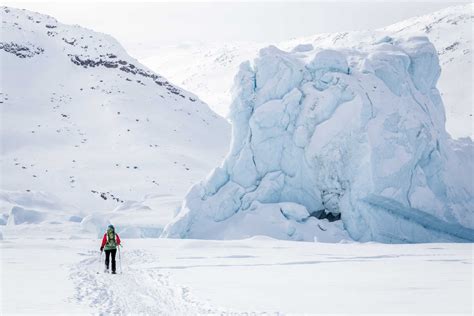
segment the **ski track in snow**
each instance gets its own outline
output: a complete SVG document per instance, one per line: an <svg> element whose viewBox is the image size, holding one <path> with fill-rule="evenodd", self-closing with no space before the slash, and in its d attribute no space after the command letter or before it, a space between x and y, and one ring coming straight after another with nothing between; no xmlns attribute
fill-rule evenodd
<svg viewBox="0 0 474 316"><path fill-rule="evenodd" d="M75 285L76 292L72 300L82 304L86 303L97 311L98 315L106 315L110 314L119 315L137 314L154 315L182 315L217 314L223 312L207 306L203 303L193 300L187 288L175 286L169 283L168 277L156 267L152 265L157 259L141 250L135 250L127 253L122 259L123 273L120 275L120 267L117 253L117 275L113 275L103 272L103 255L100 264L97 252L88 252L88 258L83 260L71 268L71 278ZM147 268L147 264L152 266Z"/></svg>

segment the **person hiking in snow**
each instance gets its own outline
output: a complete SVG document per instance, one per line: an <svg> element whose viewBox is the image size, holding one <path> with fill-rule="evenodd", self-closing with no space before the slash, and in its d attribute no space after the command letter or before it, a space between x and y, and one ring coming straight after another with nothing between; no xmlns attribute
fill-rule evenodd
<svg viewBox="0 0 474 316"><path fill-rule="evenodd" d="M100 249L101 252L105 250L105 262L106 272L110 271L109 270L109 261L110 255L112 260L112 274L116 274L116 263L115 256L116 258L117 247L120 246L121 241L119 235L115 233L115 229L113 225L109 225L106 232L103 237L102 242Z"/></svg>

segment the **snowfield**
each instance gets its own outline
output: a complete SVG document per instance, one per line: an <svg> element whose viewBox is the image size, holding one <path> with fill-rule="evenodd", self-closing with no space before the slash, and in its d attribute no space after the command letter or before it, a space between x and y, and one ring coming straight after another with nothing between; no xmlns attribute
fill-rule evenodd
<svg viewBox="0 0 474 316"><path fill-rule="evenodd" d="M17 236L1 243L2 267L2 314L16 314L108 314L189 315L204 314L259 315L363 313L460 314L470 315L472 311L472 244L438 244L392 245L369 243L329 244L280 241L261 237L237 241L215 241L152 239L124 240L122 251L123 275L96 274L102 266L99 262L99 240L30 239Z"/></svg>

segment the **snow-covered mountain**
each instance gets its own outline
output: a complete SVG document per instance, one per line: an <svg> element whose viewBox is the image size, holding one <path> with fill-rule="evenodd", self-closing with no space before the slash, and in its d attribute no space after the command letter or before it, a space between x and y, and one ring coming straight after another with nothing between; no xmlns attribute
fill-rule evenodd
<svg viewBox="0 0 474 316"><path fill-rule="evenodd" d="M273 47L263 49L253 65L244 64L236 78L231 118L233 125L232 147L223 164L189 192L181 212L163 235L204 238L236 238L264 234L286 239L335 241L345 239L392 241L461 240L471 232L472 184L466 175L472 174L472 144L470 140L452 141L445 132L444 108L435 86L441 66L454 70L467 64L467 56L472 56L470 38L435 54L432 46L424 38L402 39L428 24L426 31L442 47L450 42L453 29L457 29L456 38L465 39L472 16L463 12L473 6L461 6L407 21L378 31L320 35L279 44L286 52ZM23 10L2 7L1 66L1 212L0 223L18 231L29 228L18 224L47 222L53 225L98 233L110 221L126 229L126 236L157 236L178 209L186 190L222 161L228 148L229 125L194 95L176 86L131 58L114 38L79 27L61 24L51 17ZM221 100L228 98L226 91L237 63L254 55L259 44L182 48L162 68L173 67L178 75L187 74L186 84L204 96L214 95ZM454 89L442 98L457 98L461 92Z"/></svg>
<svg viewBox="0 0 474 316"><path fill-rule="evenodd" d="M288 53L273 46L262 49L253 64L243 63L236 78L230 116L233 126L232 147L223 164L190 190L179 214L163 233L166 237L232 239L264 234L279 239L335 241L351 238L361 241L400 242L474 241L474 189L472 180L474 145L471 139L452 140L445 130L445 113L443 103L436 85L441 71L437 51L427 37L397 38L384 36L360 48L323 49L315 48L310 44L299 45Z"/></svg>
<svg viewBox="0 0 474 316"><path fill-rule="evenodd" d="M14 205L41 205L46 200L54 200L54 209L61 208L53 195L59 196L77 213L84 215L96 210L128 209L147 212L151 208L129 201L142 201L146 195L149 200L158 199L175 208L190 185L208 173L212 166L222 160L228 148L230 124L213 112L195 95L176 86L130 57L118 42L112 37L77 26L65 25L48 16L13 8L1 7L2 18L0 50L1 164L1 189L6 190L2 196L2 212L9 212Z"/></svg>
<svg viewBox="0 0 474 316"><path fill-rule="evenodd" d="M299 45L311 44L315 47L326 48L334 47L338 48L347 47L359 48L371 43L385 36L407 37L419 35L427 36L437 49L442 70L438 86L446 108L447 122L447 130L454 137L460 137L473 136L472 119L473 90L472 47L473 4L467 4L448 8L429 14L412 18L378 30L321 34L309 37L300 38L277 44L282 50L290 50ZM223 43L207 44L193 43L188 45L170 46L158 49L155 56L146 57L142 59L143 63L154 69L160 70L169 78L196 93L212 107L219 114L226 115L231 101L231 88L233 79L241 62L252 59L257 56L259 49L271 43Z"/></svg>
<svg viewBox="0 0 474 316"><path fill-rule="evenodd" d="M148 52L146 57L139 59L146 65L153 69L162 69L168 78L170 78L184 87L196 93L211 106L214 111L222 116L226 117L231 101L231 90L233 79L238 70L239 65L243 62L254 58L260 48L268 44L252 43L208 43L192 42L179 45L166 46L157 48L155 54Z"/></svg>

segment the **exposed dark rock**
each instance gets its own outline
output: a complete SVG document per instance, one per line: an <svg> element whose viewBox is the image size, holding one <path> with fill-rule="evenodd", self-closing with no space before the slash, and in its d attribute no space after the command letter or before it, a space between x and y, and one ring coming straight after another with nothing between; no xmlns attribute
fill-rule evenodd
<svg viewBox="0 0 474 316"><path fill-rule="evenodd" d="M143 76L143 77L152 79L156 84L165 88L170 92L183 98L185 98L185 95L183 95L181 90L175 87L162 77L156 74L146 70L139 68L132 64L130 64L123 60L113 61L115 60L106 60L101 58L95 59L87 58L81 57L83 56L68 54L71 58L71 62L77 65L85 68L103 66L107 68L117 68L122 71L129 74ZM196 101L196 99L189 98L192 102ZM117 56L112 55L114 59ZM111 58L109 53L107 56Z"/></svg>
<svg viewBox="0 0 474 316"><path fill-rule="evenodd" d="M23 45L11 42L9 43L4 42L0 42L0 49L4 50L6 52L11 53L15 55L20 58L30 58L40 54L44 52L44 48L37 47L31 44L28 46Z"/></svg>
<svg viewBox="0 0 474 316"><path fill-rule="evenodd" d="M69 40L65 38L62 38L62 40L66 43L70 45L75 46L75 44L77 40L73 38L74 39Z"/></svg>

